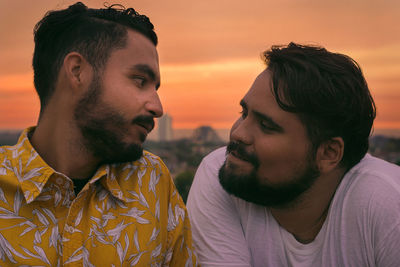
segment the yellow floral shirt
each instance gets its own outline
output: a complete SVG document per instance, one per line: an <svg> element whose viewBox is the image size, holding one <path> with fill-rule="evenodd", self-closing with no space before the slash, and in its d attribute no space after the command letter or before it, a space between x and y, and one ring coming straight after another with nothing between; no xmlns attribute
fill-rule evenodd
<svg viewBox="0 0 400 267"><path fill-rule="evenodd" d="M31 128L24 131L16 145L0 147L0 266L177 266L196 266L196 259L193 252L190 226L185 206L176 190L166 166L159 158L145 151L142 158L136 162L101 166L79 194L75 196L71 179L55 171L44 162L31 145L27 136Z"/></svg>

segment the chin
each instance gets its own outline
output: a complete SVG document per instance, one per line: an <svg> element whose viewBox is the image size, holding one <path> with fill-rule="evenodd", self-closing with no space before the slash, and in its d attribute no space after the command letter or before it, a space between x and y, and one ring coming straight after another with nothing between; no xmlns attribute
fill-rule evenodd
<svg viewBox="0 0 400 267"><path fill-rule="evenodd" d="M143 147L140 145L136 144L132 144L130 145L119 149L115 149L113 153L109 153L106 157L102 156L102 162L106 164L115 164L129 162L133 162L138 160L142 157L143 153Z"/></svg>
<svg viewBox="0 0 400 267"><path fill-rule="evenodd" d="M124 143L128 146L133 145L138 145L142 146L144 142L145 142L147 138L147 134L145 134L141 132L135 132L135 133L130 135L126 135L124 139Z"/></svg>
<svg viewBox="0 0 400 267"><path fill-rule="evenodd" d="M253 168L255 167L250 164L246 162L243 164L233 163L232 161L227 160L221 168L224 168L223 172L227 174L228 176L239 177L246 177L254 173L255 169Z"/></svg>

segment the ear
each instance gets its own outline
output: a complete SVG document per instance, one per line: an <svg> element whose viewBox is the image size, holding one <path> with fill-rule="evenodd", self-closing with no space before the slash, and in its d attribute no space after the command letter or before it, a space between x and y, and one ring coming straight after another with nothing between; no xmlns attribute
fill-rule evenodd
<svg viewBox="0 0 400 267"><path fill-rule="evenodd" d="M69 84L74 88L79 88L90 83L92 74L92 67L82 55L76 52L70 52L65 56L63 64L63 68L67 79Z"/></svg>
<svg viewBox="0 0 400 267"><path fill-rule="evenodd" d="M340 166L339 166L341 161L343 157L344 149L344 140L340 137L335 137L323 142L318 148L316 158L317 163L321 174L329 172Z"/></svg>

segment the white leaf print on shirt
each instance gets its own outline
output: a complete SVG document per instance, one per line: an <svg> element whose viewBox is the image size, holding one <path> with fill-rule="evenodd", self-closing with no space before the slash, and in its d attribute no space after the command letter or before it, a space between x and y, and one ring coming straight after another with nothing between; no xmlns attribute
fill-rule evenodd
<svg viewBox="0 0 400 267"><path fill-rule="evenodd" d="M40 222L44 225L48 226L49 224L49 222L47 218L38 210L37 209L33 209L32 213L33 215L37 215L38 218Z"/></svg>
<svg viewBox="0 0 400 267"><path fill-rule="evenodd" d="M117 247L117 252L120 262L120 263L122 267L122 263L124 259L123 250L122 246L120 242L118 242L116 243Z"/></svg>
<svg viewBox="0 0 400 267"><path fill-rule="evenodd" d="M41 244L42 242L41 235L39 230L38 229L35 233L34 244Z"/></svg>
<svg viewBox="0 0 400 267"><path fill-rule="evenodd" d="M129 201L130 202L139 201L140 204L148 208L149 208L149 205L143 194L141 192L139 188L139 193L137 193L134 191L128 191L128 193L129 193L135 197L136 199L137 200Z"/></svg>
<svg viewBox="0 0 400 267"><path fill-rule="evenodd" d="M20 245L20 247L25 253L33 258L38 258L36 259L42 260L41 256L33 253L34 252L29 251L28 249Z"/></svg>
<svg viewBox="0 0 400 267"><path fill-rule="evenodd" d="M0 200L3 201L6 205L10 205L9 204L4 194L4 192L0 186Z"/></svg>
<svg viewBox="0 0 400 267"><path fill-rule="evenodd" d="M20 148L18 146L17 148L18 144L17 146L13 147L16 149L12 149L12 158L14 158L14 159L19 157L24 151L23 149L19 151L18 149Z"/></svg>
<svg viewBox="0 0 400 267"><path fill-rule="evenodd" d="M37 246L34 246L35 251L36 251L42 260L43 261L50 265L50 263L44 251L41 247Z"/></svg>
<svg viewBox="0 0 400 267"><path fill-rule="evenodd" d="M152 170L150 177L149 188L149 192L152 191L154 195L155 199L157 197L156 192L156 185L158 184L160 177L160 175L157 175L155 170Z"/></svg>
<svg viewBox="0 0 400 267"><path fill-rule="evenodd" d="M4 237L0 232L0 258L4 258L4 255L6 255L9 260L13 263L17 263L13 256L13 254L19 257L26 258L15 250L11 245Z"/></svg>
<svg viewBox="0 0 400 267"><path fill-rule="evenodd" d="M135 247L138 252L140 251L140 248L138 238L138 231L136 230L134 234L134 241Z"/></svg>
<svg viewBox="0 0 400 267"><path fill-rule="evenodd" d="M83 266L86 267L96 267L96 266L92 264L89 260L89 251L84 247L82 247L83 259Z"/></svg>
<svg viewBox="0 0 400 267"><path fill-rule="evenodd" d="M23 195L20 190L21 189L17 189L17 190L14 196L14 210L15 214L19 214L19 211L22 204Z"/></svg>
<svg viewBox="0 0 400 267"><path fill-rule="evenodd" d="M44 201L44 202L49 200L53 198L52 197L51 195L42 195L38 196L35 200L36 201Z"/></svg>
<svg viewBox="0 0 400 267"><path fill-rule="evenodd" d="M140 168L137 174L139 187L141 188L142 186L142 178L145 174L147 170L146 168Z"/></svg>
<svg viewBox="0 0 400 267"><path fill-rule="evenodd" d="M25 166L26 169L30 164L38 155L38 154L33 148L31 151L31 154Z"/></svg>
<svg viewBox="0 0 400 267"><path fill-rule="evenodd" d="M146 219L140 217L146 212L138 209L139 208L133 207L127 212L129 213L121 213L120 215L131 217L135 218L138 223L143 224L147 224L150 222Z"/></svg>
<svg viewBox="0 0 400 267"><path fill-rule="evenodd" d="M155 167L158 166L158 167L160 166L159 159L158 157L150 155L149 153L148 155L146 155L147 160L149 160L151 165Z"/></svg>
<svg viewBox="0 0 400 267"><path fill-rule="evenodd" d="M117 247L117 253L119 257L121 266L122 266L124 259L125 261L127 251L129 246L129 239L126 232L125 237L125 249L123 249L121 243L119 242L116 243Z"/></svg>
<svg viewBox="0 0 400 267"><path fill-rule="evenodd" d="M150 238L148 243L152 242L152 241L156 240L157 237L160 232L160 229L158 229L155 227L154 227Z"/></svg>
<svg viewBox="0 0 400 267"><path fill-rule="evenodd" d="M46 215L50 218L53 224L56 224L57 222L57 220L55 216L50 210L46 208L42 208L42 209Z"/></svg>
<svg viewBox="0 0 400 267"><path fill-rule="evenodd" d="M138 166L129 165L127 166L132 166L130 171L128 173L124 180L126 181L131 178L134 173L137 169Z"/></svg>
<svg viewBox="0 0 400 267"><path fill-rule="evenodd" d="M173 253L173 249L170 247L164 254L164 259L163 266L167 266L165 267L169 266L169 264L172 258Z"/></svg>
<svg viewBox="0 0 400 267"><path fill-rule="evenodd" d="M83 209L82 207L78 214L75 220L75 223L74 224L76 228L80 223L83 215Z"/></svg>
<svg viewBox="0 0 400 267"><path fill-rule="evenodd" d="M122 232L127 226L131 224L132 223L124 224L124 221L120 222L115 228L112 229L107 231L107 235L112 237L112 243L115 244L115 242L119 239Z"/></svg>
<svg viewBox="0 0 400 267"><path fill-rule="evenodd" d="M26 224L30 225L18 236L22 236L31 231L38 228L38 226L34 224L28 220L26 221L22 224Z"/></svg>
<svg viewBox="0 0 400 267"><path fill-rule="evenodd" d="M177 224L172 208L171 203L169 203L168 212L168 219L167 230L168 232L174 230L176 228Z"/></svg>
<svg viewBox="0 0 400 267"><path fill-rule="evenodd" d="M53 247L52 246L55 248L56 252L58 252L58 248L57 244L60 239L60 237L58 229L58 225L54 226L52 228L51 234L49 240L49 247Z"/></svg>
<svg viewBox="0 0 400 267"><path fill-rule="evenodd" d="M177 203L175 206L175 219L178 224L179 222L179 216L183 222L185 217L185 212L183 208L181 208Z"/></svg>
<svg viewBox="0 0 400 267"><path fill-rule="evenodd" d="M57 188L56 191L54 198L54 207L57 207L59 203L62 198L62 194L59 188Z"/></svg>
<svg viewBox="0 0 400 267"><path fill-rule="evenodd" d="M143 251L136 254L132 254L129 258L128 261L132 261L130 263L130 266L134 266L139 262L140 258L145 252L146 251Z"/></svg>
<svg viewBox="0 0 400 267"><path fill-rule="evenodd" d="M186 262L185 267L188 267L193 266L192 257L192 250L187 247L186 248L186 249L188 253L188 257Z"/></svg>
<svg viewBox="0 0 400 267"><path fill-rule="evenodd" d="M139 203L148 208L149 208L149 205L146 199L140 190L139 188Z"/></svg>
<svg viewBox="0 0 400 267"><path fill-rule="evenodd" d="M12 211L10 211L2 207L0 207L0 211L3 212L4 212L4 214L0 214L0 218L5 219L26 219L18 215Z"/></svg>
<svg viewBox="0 0 400 267"><path fill-rule="evenodd" d="M125 258L127 254L127 253L130 243L129 237L127 233L125 233L124 242L125 240L125 244L124 255L123 253L124 257L122 258L126 259Z"/></svg>
<svg viewBox="0 0 400 267"><path fill-rule="evenodd" d="M159 200L157 200L155 208L155 216L158 220L159 222L160 218L160 204Z"/></svg>
<svg viewBox="0 0 400 267"><path fill-rule="evenodd" d="M21 177L21 176L19 177L17 176L20 182L21 182L32 179L33 178L39 176L40 176L43 174L39 171L43 169L43 167L39 167L37 168L32 169L26 173Z"/></svg>
<svg viewBox="0 0 400 267"><path fill-rule="evenodd" d="M72 254L64 263L64 264L68 264L69 263L78 261L82 259L84 255L84 252L83 254L82 249L85 247L81 247L79 248L75 251ZM79 254L77 253L82 252Z"/></svg>
<svg viewBox="0 0 400 267"><path fill-rule="evenodd" d="M155 258L159 256L161 252L162 245L160 243L151 253L151 258Z"/></svg>

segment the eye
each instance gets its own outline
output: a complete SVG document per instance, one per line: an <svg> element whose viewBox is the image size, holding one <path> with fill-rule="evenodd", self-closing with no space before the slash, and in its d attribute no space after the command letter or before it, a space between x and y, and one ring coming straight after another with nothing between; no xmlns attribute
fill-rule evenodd
<svg viewBox="0 0 400 267"><path fill-rule="evenodd" d="M266 120L260 119L259 122L259 126L261 130L267 133L275 132L279 132L279 129L278 129L268 121Z"/></svg>
<svg viewBox="0 0 400 267"><path fill-rule="evenodd" d="M141 76L135 76L137 75L131 77L131 78L136 84L139 88L140 88L144 87L147 81L147 79L145 77Z"/></svg>
<svg viewBox="0 0 400 267"><path fill-rule="evenodd" d="M264 120L260 120L259 123L259 124L261 128L261 129L266 130L271 130L271 128L268 123L268 122Z"/></svg>

